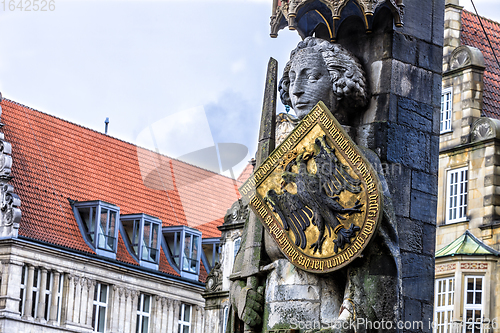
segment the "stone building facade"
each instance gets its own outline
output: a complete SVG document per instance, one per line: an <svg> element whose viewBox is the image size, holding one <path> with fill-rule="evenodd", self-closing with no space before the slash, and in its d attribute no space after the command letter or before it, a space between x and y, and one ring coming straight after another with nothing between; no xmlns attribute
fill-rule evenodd
<svg viewBox="0 0 500 333"><path fill-rule="evenodd" d="M478 16L464 10L457 0L446 0L445 25L439 156L439 178L437 216L435 305L434 322L436 332L499 332L500 305L496 296L500 290L499 252L500 248L499 210L498 189L500 172L498 168L500 151L500 70L481 25L482 23L496 53L500 51L500 24L484 18L480 22Z"/></svg>
<svg viewBox="0 0 500 333"><path fill-rule="evenodd" d="M205 300L202 296L208 271L217 265L221 232L216 227L223 224L226 211L239 197L237 181L116 139L65 121L4 98L1 102L0 167L0 273L0 332L29 333L33 332L180 333L214 332L205 328Z"/></svg>

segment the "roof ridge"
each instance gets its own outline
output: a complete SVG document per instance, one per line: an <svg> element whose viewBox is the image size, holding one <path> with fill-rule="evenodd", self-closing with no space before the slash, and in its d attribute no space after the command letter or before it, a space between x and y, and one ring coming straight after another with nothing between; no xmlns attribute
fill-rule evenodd
<svg viewBox="0 0 500 333"><path fill-rule="evenodd" d="M79 124L47 113L33 108L7 98L3 98L3 101L7 101L19 106L26 108L35 112L37 112L53 118L79 127L86 130L96 133L108 138L112 139L134 146L134 147L143 149L178 162L195 167L199 169L207 171L215 175L219 175L225 178L236 181L242 183L238 179L234 179L221 173L217 173L213 171L207 169L181 160L158 152L148 148L144 147L138 145L124 140L98 131L91 128L86 127Z"/></svg>

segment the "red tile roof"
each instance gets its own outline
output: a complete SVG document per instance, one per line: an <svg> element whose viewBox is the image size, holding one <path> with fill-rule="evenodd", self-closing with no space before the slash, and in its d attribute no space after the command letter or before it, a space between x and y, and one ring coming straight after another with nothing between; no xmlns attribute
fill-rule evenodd
<svg viewBox="0 0 500 333"><path fill-rule="evenodd" d="M481 27L478 17L473 13L463 10L461 20L462 24L461 39L461 44L475 47L482 51L485 61L486 67L484 75L483 116L500 119L500 69L496 61L487 39ZM494 49L496 55L500 60L500 24L486 18L481 17L482 22Z"/></svg>
<svg viewBox="0 0 500 333"><path fill-rule="evenodd" d="M134 145L46 114L5 99L1 103L2 110L1 119L6 140L12 144L13 152L12 183L22 202L21 207L22 215L19 232L21 236L89 253L95 253L85 242L79 229L68 199L83 201L101 200L119 206L121 214L144 213L161 218L163 226L184 225L196 228L202 232L203 238L220 237L220 232L216 227L222 224L227 209L240 197L237 188L242 184L232 179L156 153ZM127 251L121 235L118 243L117 260L131 264L138 264ZM161 272L178 276L162 252L159 268ZM206 276L206 270L200 276Z"/></svg>

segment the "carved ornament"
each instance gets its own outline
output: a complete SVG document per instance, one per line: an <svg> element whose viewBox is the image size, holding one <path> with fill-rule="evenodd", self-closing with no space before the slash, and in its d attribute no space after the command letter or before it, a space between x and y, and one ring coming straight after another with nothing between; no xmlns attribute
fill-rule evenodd
<svg viewBox="0 0 500 333"><path fill-rule="evenodd" d="M212 269L209 274L206 280L206 291L209 292L213 292L222 290L222 273L221 266L219 262L217 262Z"/></svg>
<svg viewBox="0 0 500 333"><path fill-rule="evenodd" d="M310 13L317 18L315 23L321 23L328 27L331 41L336 40L336 32L340 22L344 19L343 10L351 4L350 15L356 15L362 17L367 31L371 31L373 18L379 8L386 5L393 13L394 24L398 27L403 26L404 8L403 0L278 0L273 3L272 15L270 20L271 28L271 37L277 37L278 31L286 26L291 30L298 30L299 34L304 38L312 35L312 31L305 31L300 28L300 19ZM300 10L306 8L305 12ZM309 14L309 21L311 17Z"/></svg>

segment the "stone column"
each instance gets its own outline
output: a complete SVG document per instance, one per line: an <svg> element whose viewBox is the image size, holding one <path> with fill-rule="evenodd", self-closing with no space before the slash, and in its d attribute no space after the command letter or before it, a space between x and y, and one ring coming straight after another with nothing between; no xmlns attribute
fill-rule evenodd
<svg viewBox="0 0 500 333"><path fill-rule="evenodd" d="M170 315L172 311L172 300L165 298L167 297L162 297L161 304L162 304L160 316L161 320L161 330L158 332L163 332L168 331L169 328L171 324L171 321L169 321Z"/></svg>
<svg viewBox="0 0 500 333"><path fill-rule="evenodd" d="M58 294L60 278L60 273L57 271L53 271L53 280L51 296L51 300L49 316L49 324L52 325L56 325L58 321L57 319L58 311Z"/></svg>
<svg viewBox="0 0 500 333"><path fill-rule="evenodd" d="M73 311L72 319L73 323L79 323L80 313L81 304L82 284L85 278L81 277L75 277L75 293Z"/></svg>
<svg viewBox="0 0 500 333"><path fill-rule="evenodd" d="M130 319L131 333L135 333L136 326L137 320L137 307L140 295L141 294L137 291L132 291L131 294L131 304L132 304L131 308ZM151 296L150 303L150 320L149 324L151 327L151 306L152 298Z"/></svg>
<svg viewBox="0 0 500 333"><path fill-rule="evenodd" d="M191 320L192 322L192 326L194 323L195 330L193 331L201 333L203 332L204 307L197 305L193 307L193 311Z"/></svg>
<svg viewBox="0 0 500 333"><path fill-rule="evenodd" d="M126 316L126 305L125 288L121 287L118 289L119 295L119 306L117 310L119 315L118 318L117 328L119 333L123 332L124 328L124 324Z"/></svg>
<svg viewBox="0 0 500 333"><path fill-rule="evenodd" d="M36 319L39 321L45 321L44 317L46 304L45 303L45 296L46 292L47 278L51 279L50 278L50 274L48 277L47 274L47 269L43 267L41 269L41 277L39 291L38 306L37 310Z"/></svg>
<svg viewBox="0 0 500 333"><path fill-rule="evenodd" d="M120 312L121 314L120 307L120 303L119 288L115 285L113 285L112 288L110 287L110 291L112 289L111 300L110 305L111 303L111 311L109 312L111 317L110 320L110 332L113 333L117 333L118 331L118 327Z"/></svg>
<svg viewBox="0 0 500 333"><path fill-rule="evenodd" d="M19 318L20 315L19 310L19 304L20 300L19 296L19 292L21 284L21 280L23 263L9 260L4 260L2 263L2 270L0 292L0 316Z"/></svg>
<svg viewBox="0 0 500 333"><path fill-rule="evenodd" d="M89 278L82 278L81 283L81 295L79 317L78 323L82 324L80 325L85 325L86 323L87 313L88 293L88 289L87 285L89 280L87 279Z"/></svg>
<svg viewBox="0 0 500 333"><path fill-rule="evenodd" d="M151 327L154 327L153 332L161 332L162 316L161 318L162 306L161 302L163 298L155 294L154 298L152 295L151 299L155 301L152 302L151 313L151 318L150 323Z"/></svg>
<svg viewBox="0 0 500 333"><path fill-rule="evenodd" d="M87 282L88 295L86 315L85 325L89 327L92 327L92 320L93 306L94 296L95 292L96 280L88 279ZM110 304L109 300L107 304ZM109 294L108 297L109 299Z"/></svg>
<svg viewBox="0 0 500 333"><path fill-rule="evenodd" d="M173 315L173 319L171 323L172 325L172 332L174 333L178 333L178 321L180 310L181 302L178 300L174 300L173 303L173 309L172 313Z"/></svg>
<svg viewBox="0 0 500 333"><path fill-rule="evenodd" d="M130 317L132 312L131 305L132 300L131 299L131 290L127 288L126 288L124 293L125 299L125 306L123 310L125 314L125 317L123 322L121 323L124 323L124 333L130 333Z"/></svg>
<svg viewBox="0 0 500 333"><path fill-rule="evenodd" d="M33 291L34 275L34 271L35 267L31 265L28 265L28 278L26 282L26 288L25 286L26 293L26 297L24 307L24 314L23 318L33 318L32 316L33 298Z"/></svg>
<svg viewBox="0 0 500 333"><path fill-rule="evenodd" d="M66 288L65 293L66 295L64 304L65 304L62 311L63 312L62 317L65 318L65 323L72 322L73 322L73 314L75 298L75 285L77 284L78 278L71 274L68 274L67 277L65 284Z"/></svg>

